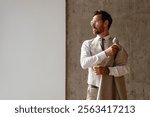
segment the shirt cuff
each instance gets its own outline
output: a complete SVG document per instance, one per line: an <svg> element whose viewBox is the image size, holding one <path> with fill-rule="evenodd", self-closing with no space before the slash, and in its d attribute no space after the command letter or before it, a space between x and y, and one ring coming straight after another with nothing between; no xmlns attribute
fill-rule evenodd
<svg viewBox="0 0 150 117"><path fill-rule="evenodd" d="M116 68L112 67L108 67L109 69L109 75L112 76L118 76L119 74L118 75L118 70Z"/></svg>
<svg viewBox="0 0 150 117"><path fill-rule="evenodd" d="M116 77L118 77L126 75L128 72L128 70L126 66L124 64L123 66L109 67L109 72L110 70L109 75L113 76L112 75Z"/></svg>
<svg viewBox="0 0 150 117"><path fill-rule="evenodd" d="M107 57L105 51L100 52L102 53L97 54L98 58L102 60L103 60Z"/></svg>

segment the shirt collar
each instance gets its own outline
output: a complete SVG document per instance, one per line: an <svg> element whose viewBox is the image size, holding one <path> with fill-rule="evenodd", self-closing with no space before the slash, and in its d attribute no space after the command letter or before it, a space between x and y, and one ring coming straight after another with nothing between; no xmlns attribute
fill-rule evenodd
<svg viewBox="0 0 150 117"><path fill-rule="evenodd" d="M110 35L108 35L102 38L106 39L104 40L108 40L110 37ZM98 40L101 38L98 34L95 39Z"/></svg>

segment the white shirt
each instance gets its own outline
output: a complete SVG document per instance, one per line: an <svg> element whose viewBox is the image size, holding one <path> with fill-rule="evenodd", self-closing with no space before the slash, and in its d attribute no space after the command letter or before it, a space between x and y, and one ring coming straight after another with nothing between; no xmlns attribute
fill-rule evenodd
<svg viewBox="0 0 150 117"><path fill-rule="evenodd" d="M83 42L81 49L81 54L80 59L81 67L84 69L90 68L89 69L95 65L102 62L106 57L107 59L107 57L104 51L100 52L95 52L95 55L91 56L91 51L95 51L96 50L91 50L91 47L90 46L93 40L92 38L91 40L87 40ZM108 67L110 71L109 75L112 76L118 77L123 76L128 73L127 67L124 65L120 66ZM100 38L98 34L96 38L94 38L94 40L97 44L101 43L99 42L100 40ZM106 40L110 38L110 35L109 35L105 37L102 37ZM89 75L90 77L90 72Z"/></svg>

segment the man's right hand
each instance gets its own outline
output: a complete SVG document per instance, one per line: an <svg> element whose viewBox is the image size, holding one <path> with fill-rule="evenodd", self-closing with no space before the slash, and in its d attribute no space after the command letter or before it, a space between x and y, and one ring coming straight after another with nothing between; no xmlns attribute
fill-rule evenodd
<svg viewBox="0 0 150 117"><path fill-rule="evenodd" d="M114 44L105 50L106 56L114 56L116 53L117 55L117 53L119 49L120 48L116 45Z"/></svg>

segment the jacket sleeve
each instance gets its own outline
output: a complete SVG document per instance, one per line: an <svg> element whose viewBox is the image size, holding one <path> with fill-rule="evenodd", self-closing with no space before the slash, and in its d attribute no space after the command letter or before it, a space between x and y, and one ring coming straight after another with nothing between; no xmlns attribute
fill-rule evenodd
<svg viewBox="0 0 150 117"><path fill-rule="evenodd" d="M126 75L128 72L128 68L126 64L127 64L128 55L124 48L122 46L121 48L118 52L115 59L114 66L113 67L109 67L110 72L109 75L112 75L116 77L120 77Z"/></svg>

